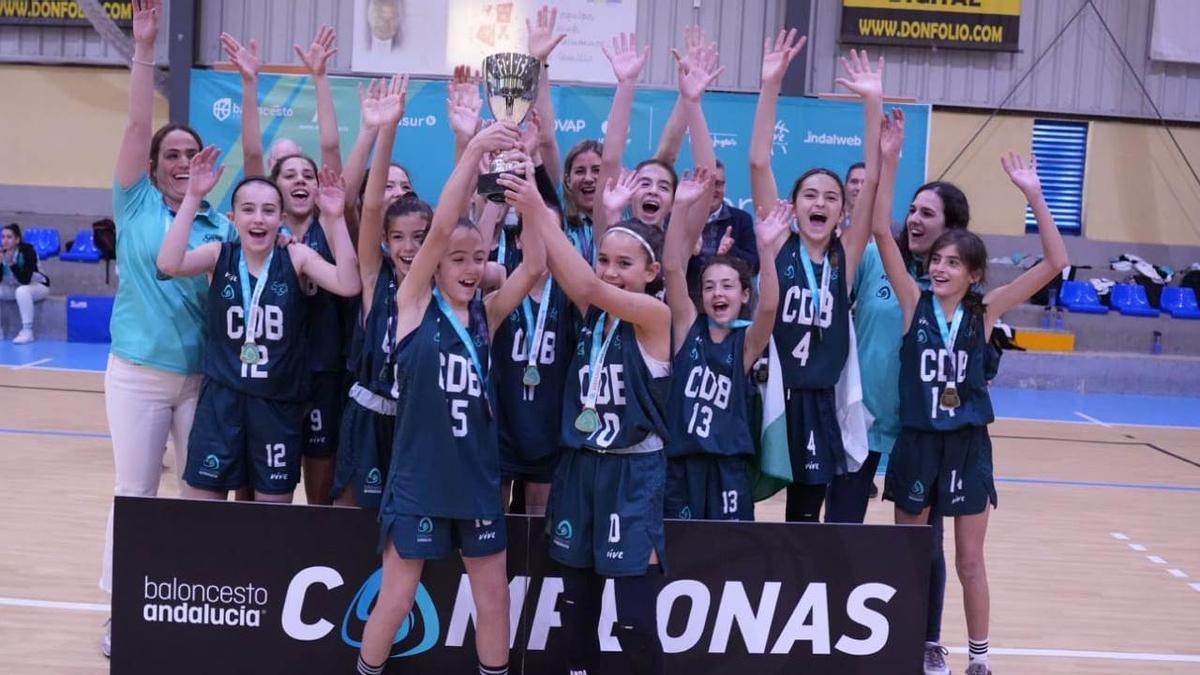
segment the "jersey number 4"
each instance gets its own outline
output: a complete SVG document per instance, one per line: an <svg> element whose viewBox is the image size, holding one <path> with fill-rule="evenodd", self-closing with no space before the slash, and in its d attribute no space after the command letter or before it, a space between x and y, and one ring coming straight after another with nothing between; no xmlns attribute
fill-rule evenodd
<svg viewBox="0 0 1200 675"><path fill-rule="evenodd" d="M800 340L790 354L799 361L802 367L806 365L809 357L811 338L812 332L807 332Z"/></svg>

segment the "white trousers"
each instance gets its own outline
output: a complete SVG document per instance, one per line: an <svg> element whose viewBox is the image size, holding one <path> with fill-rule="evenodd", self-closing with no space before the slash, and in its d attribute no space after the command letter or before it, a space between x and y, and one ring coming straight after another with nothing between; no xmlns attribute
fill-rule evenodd
<svg viewBox="0 0 1200 675"><path fill-rule="evenodd" d="M187 445L199 397L203 376L199 374L185 375L136 364L110 354L105 377L105 402L114 455L115 475L114 494L120 496L157 496L162 469L162 462L169 435L174 449L176 477L182 487L182 476L186 463ZM100 584L102 591L112 593L113 514L110 506Z"/></svg>
<svg viewBox="0 0 1200 675"><path fill-rule="evenodd" d="M48 287L40 282L22 285L10 284L0 284L0 300L16 300L23 328L32 328L34 320L34 303L44 300L49 294Z"/></svg>

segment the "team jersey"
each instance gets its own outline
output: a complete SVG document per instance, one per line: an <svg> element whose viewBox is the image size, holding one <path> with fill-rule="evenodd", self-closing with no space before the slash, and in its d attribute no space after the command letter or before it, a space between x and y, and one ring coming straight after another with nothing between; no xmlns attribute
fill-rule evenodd
<svg viewBox="0 0 1200 675"><path fill-rule="evenodd" d="M208 343L204 355L205 375L232 389L258 398L293 401L303 400L308 394L309 369L306 355L306 302L287 247L275 247L267 272L268 277L259 302L252 310L251 324L259 356L255 364L244 363L241 358L247 322L244 315L243 290L239 269L242 250L241 243L223 243L211 278L206 325ZM253 290L258 280L252 276L248 280L248 287Z"/></svg>
<svg viewBox="0 0 1200 675"><path fill-rule="evenodd" d="M984 426L993 421L994 416L984 372L986 352L989 348L984 336L983 317L977 313L967 313L954 341L953 350L948 350L944 344L932 303L937 301L931 291L923 291L901 349L901 419L903 427L921 430L947 431L972 426ZM953 408L942 405L942 396L953 373L961 405Z"/></svg>
<svg viewBox="0 0 1200 675"><path fill-rule="evenodd" d="M303 290L308 303L307 346L309 367L314 372L340 372L344 366L342 323L342 301L340 297L319 287L311 280L305 279L303 283ZM314 219L305 234L302 243L316 252L327 262L335 264L331 247L318 219Z"/></svg>
<svg viewBox="0 0 1200 675"><path fill-rule="evenodd" d="M792 233L775 260L780 285L781 299L773 331L780 360L784 388L829 389L837 383L848 355L849 337L848 299L846 284L845 253L839 240L834 238L828 248L827 259L830 265L828 289L820 301L820 317L815 316L813 296L801 258L801 242L798 234ZM825 272L823 263L812 262L816 284L820 287Z"/></svg>
<svg viewBox="0 0 1200 675"><path fill-rule="evenodd" d="M540 382L535 386L526 386L523 381L529 361L529 338L524 307L519 305L497 329L494 340L492 369L497 393L496 404L499 426L500 447L526 458L535 458L551 454L558 448L561 434L560 421L564 391L569 375L579 322L577 310L558 285L552 283L543 331L539 344L535 346ZM540 309L540 302L527 298L530 315L535 325ZM544 286L536 285L539 297Z"/></svg>
<svg viewBox="0 0 1200 675"><path fill-rule="evenodd" d="M748 420L750 381L744 368L745 327L733 329L721 343L712 342L706 316L699 315L689 330L682 346L674 357L670 400L671 442L668 448L668 456L673 457L704 453L718 455L753 454L754 448Z"/></svg>
<svg viewBox="0 0 1200 675"><path fill-rule="evenodd" d="M355 371L358 384L381 396L393 398L394 364L392 357L394 331L396 316L396 294L398 285L392 261L384 257L381 261L370 309L357 333Z"/></svg>
<svg viewBox="0 0 1200 675"><path fill-rule="evenodd" d="M636 338L634 325L624 322L619 323L600 369L599 386L595 409L600 423L594 432L586 433L576 428L576 421L583 409L590 381L590 364L593 336L601 310L593 306L588 313L579 335L567 383L562 411L562 442L567 447L607 451L631 448L643 442L653 433L665 443L668 437L663 404L670 376L652 377ZM610 315L606 322L606 328L614 319Z"/></svg>
<svg viewBox="0 0 1200 675"><path fill-rule="evenodd" d="M493 519L501 517L497 424L488 406L497 399L490 391L488 330L483 302L477 298L471 302L468 330L485 372L477 373L469 352L446 317L441 312L435 297L431 299L419 327L400 341L396 353L399 398L391 471L384 505L394 513L460 519Z"/></svg>

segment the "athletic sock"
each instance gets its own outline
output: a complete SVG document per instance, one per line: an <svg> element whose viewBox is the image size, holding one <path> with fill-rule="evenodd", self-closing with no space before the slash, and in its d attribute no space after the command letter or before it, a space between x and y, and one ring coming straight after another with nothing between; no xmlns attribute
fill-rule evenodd
<svg viewBox="0 0 1200 675"><path fill-rule="evenodd" d="M508 675L509 671L508 665L506 664L499 666L486 666L480 663L478 669L479 675Z"/></svg>
<svg viewBox="0 0 1200 675"><path fill-rule="evenodd" d="M989 640L985 637L982 641L969 640L969 663L975 663L977 662L986 664L988 660Z"/></svg>
<svg viewBox="0 0 1200 675"><path fill-rule="evenodd" d="M371 666L364 660L361 652L358 656L356 671L358 675L382 675L385 669L386 661L378 666Z"/></svg>
<svg viewBox="0 0 1200 675"><path fill-rule="evenodd" d="M614 580L616 607L618 616L617 629L623 652L628 658L633 675L660 675L664 674L663 651L657 631L656 610L656 601L661 583L661 567L652 564L644 576L619 577Z"/></svg>

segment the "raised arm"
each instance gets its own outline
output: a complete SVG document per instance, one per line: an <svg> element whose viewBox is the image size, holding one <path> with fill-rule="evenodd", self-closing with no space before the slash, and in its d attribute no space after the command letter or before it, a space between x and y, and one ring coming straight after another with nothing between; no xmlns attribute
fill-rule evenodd
<svg viewBox="0 0 1200 675"><path fill-rule="evenodd" d="M221 244L216 242L206 244L189 251L187 247L192 224L204 197L216 186L225 167L216 163L220 153L216 146L210 145L194 156L190 161L187 191L161 245L156 262L159 271L170 277L189 277L211 273L217 262Z"/></svg>
<svg viewBox="0 0 1200 675"><path fill-rule="evenodd" d="M902 308L904 330L907 331L921 293L918 283L909 273L901 252L891 232L891 215L899 157L904 139L904 114L902 109L893 109L891 118L883 116L880 143L881 174L873 209L871 224L875 240L887 275Z"/></svg>
<svg viewBox="0 0 1200 675"><path fill-rule="evenodd" d="M317 97L317 115L322 166L331 168L337 173L342 173L342 161L340 151L340 137L331 87L327 69L328 60L337 52L336 43L336 33L332 26L322 25L309 48L305 50L294 44L294 50L307 68L313 78Z"/></svg>
<svg viewBox="0 0 1200 675"><path fill-rule="evenodd" d="M838 78L835 82L859 95L864 106L865 122L865 182L860 192L849 230L844 234L842 240L846 257L847 288L852 288L858 265L869 239L874 202L879 181L880 133L883 111L882 104L884 59L880 56L877 69L873 71L866 50L860 54L852 49L848 58L842 58L841 62L847 74L846 78Z"/></svg>
<svg viewBox="0 0 1200 675"><path fill-rule="evenodd" d="M663 130L658 147L655 154L656 159L672 165L676 164L688 124L683 108L684 101L681 95L677 100ZM694 59L697 52L705 47L707 38L702 28L698 25L691 25L684 29L685 54L681 60L689 63ZM680 60L678 53L673 48L672 53ZM713 42L711 49L716 51L716 46Z"/></svg>
<svg viewBox="0 0 1200 675"><path fill-rule="evenodd" d="M352 241L356 243L358 239L361 216L359 198L360 191L370 157L370 153L378 136L379 126L371 126L364 116L360 121L360 129L343 168L342 174L346 182L346 200L345 214L348 230ZM360 111L368 98L378 99L386 92L387 82L375 78L365 89L359 84Z"/></svg>
<svg viewBox="0 0 1200 675"><path fill-rule="evenodd" d="M458 161L471 138L479 131L481 119L482 100L479 90L479 74L473 74L469 66L461 65L455 67L452 79L448 84L447 112L451 128L455 138L455 161Z"/></svg>
<svg viewBox="0 0 1200 675"><path fill-rule="evenodd" d="M778 103L784 76L791 62L804 46L807 38L801 35L798 40L796 28L789 31L781 30L773 41L769 37L765 40L760 93L755 112L750 149L751 182L753 203L756 210L773 208L779 194L771 162L771 158Z"/></svg>
<svg viewBox="0 0 1200 675"><path fill-rule="evenodd" d="M384 232L385 198L385 188L398 124L404 113L408 76L394 76L377 97L367 97L362 100L362 113L364 125L379 129L372 166L364 193L357 246L360 275L363 291L363 313L369 312L382 259L381 244Z"/></svg>
<svg viewBox="0 0 1200 675"><path fill-rule="evenodd" d="M614 225L621 220L622 214L631 201L636 184L636 173L622 168L617 176L610 178L603 186L600 204L593 208L594 240L598 242L607 226L599 228L600 214L605 222Z"/></svg>
<svg viewBox="0 0 1200 675"><path fill-rule="evenodd" d="M430 293L433 274L444 254L454 228L460 216L461 208L475 186L479 173L480 160L486 152L498 152L515 148L518 142L519 129L511 123L500 122L491 125L472 138L447 181L439 198L430 228L397 293L397 301L402 312L408 307L424 306ZM398 334L403 335L415 326L420 316L402 316ZM411 321L413 325L404 325Z"/></svg>
<svg viewBox="0 0 1200 675"><path fill-rule="evenodd" d="M636 34L622 33L612 39L611 47L602 44L602 50L611 63L617 82L607 123L598 185L606 186L609 180L618 178L621 174L623 154L628 135L637 82L647 59L649 46L639 49ZM600 240L605 229L611 224L607 219L607 215L602 208L593 214L593 231L596 242Z"/></svg>
<svg viewBox="0 0 1200 675"><path fill-rule="evenodd" d="M772 261L761 266L759 282L759 296L751 324L747 329L744 345L743 368L748 373L767 347L773 330L778 307L780 291L776 267ZM755 226L755 232L760 260L773 261L788 238L793 217L791 204L784 200L778 200L771 211L760 211Z"/></svg>
<svg viewBox="0 0 1200 675"><path fill-rule="evenodd" d="M719 66L719 55L714 45L699 48L686 58L682 57L676 50L671 50L678 63L678 77L680 93L679 106L691 134L694 168L712 172L716 171L716 158L711 137L701 103L701 99L705 91L725 69Z"/></svg>
<svg viewBox="0 0 1200 675"><path fill-rule="evenodd" d="M115 182L125 190L131 187L147 174L153 119L155 41L158 33L161 10L161 0L133 0L134 15L132 24L134 45L129 86L127 120L118 154L114 175Z"/></svg>
<svg viewBox="0 0 1200 675"><path fill-rule="evenodd" d="M697 204L707 204L711 199L713 174L703 169L698 169L695 173L685 172L677 188L671 213L670 226L666 230L663 254L663 273L666 299L671 313L673 332L672 354L676 353L684 344L687 334L697 317L697 311L690 295L687 280L687 267L694 245L698 241L706 219L706 208L697 208Z"/></svg>
<svg viewBox="0 0 1200 675"><path fill-rule="evenodd" d="M526 161L524 174L505 173L498 180L499 185L505 189L505 199L511 208L516 208L526 226L522 230L521 243L522 261L496 292L487 297L486 303L489 327L493 335L503 321L522 301L546 271L546 251L540 235L543 230L558 227L558 216L546 206L535 184L532 164ZM542 221L536 225L529 225L534 220Z"/></svg>
<svg viewBox="0 0 1200 675"><path fill-rule="evenodd" d="M242 104L241 126L244 174L248 176L265 175L264 152L258 110L258 78L261 62L258 53L258 42L252 38L245 47L230 34L223 32L220 37L223 50L229 60L237 69L241 77L242 85Z"/></svg>
<svg viewBox="0 0 1200 675"><path fill-rule="evenodd" d="M566 33L555 33L558 9L544 5L540 7L535 21L526 20L528 37L528 53L540 61L543 67L538 84L538 90L534 105L534 109L541 121L539 129L539 150L550 177L556 186L562 183L562 171L559 148L555 132L555 114L551 96L549 58L553 51L566 37Z"/></svg>
<svg viewBox="0 0 1200 675"><path fill-rule="evenodd" d="M983 300L987 308L986 329L990 331L991 327L1002 314L1026 301L1057 276L1070 264L1064 240L1055 223L1044 196L1037 171L1036 157L1032 155L1028 164L1021 155L1011 152L1001 158L1002 166L1015 186L1023 193L1035 213L1043 252L1043 259L1012 282L988 292Z"/></svg>
<svg viewBox="0 0 1200 675"><path fill-rule="evenodd" d="M327 166L322 168L318 178L318 188L317 203L322 221L331 237L330 241L335 264L331 265L312 249L300 243L292 244L290 250L297 265L297 272L310 279L323 289L340 296L351 297L361 292L362 288L358 272L357 258L350 241L343 216L345 205L345 182L341 175Z"/></svg>

